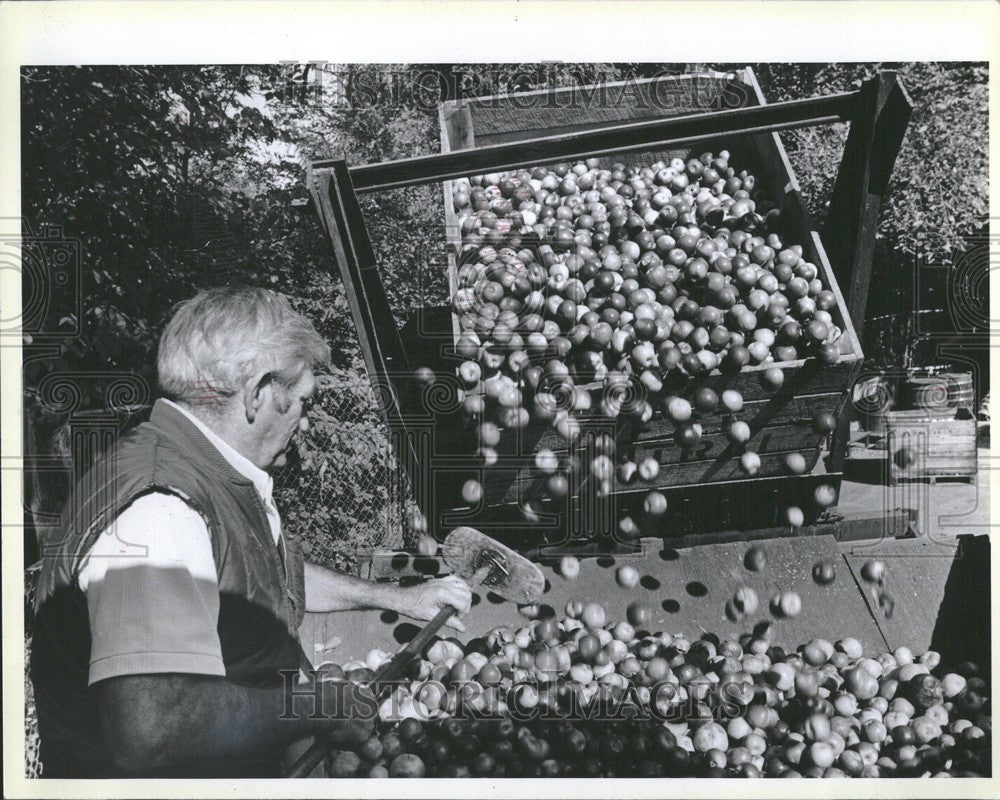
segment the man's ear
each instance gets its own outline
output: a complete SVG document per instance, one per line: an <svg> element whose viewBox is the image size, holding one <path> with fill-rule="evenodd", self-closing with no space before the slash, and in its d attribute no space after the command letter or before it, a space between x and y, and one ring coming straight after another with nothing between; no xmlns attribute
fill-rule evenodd
<svg viewBox="0 0 1000 800"><path fill-rule="evenodd" d="M247 421L252 423L265 400L264 393L271 391L271 370L262 370L248 379L244 384L243 397Z"/></svg>

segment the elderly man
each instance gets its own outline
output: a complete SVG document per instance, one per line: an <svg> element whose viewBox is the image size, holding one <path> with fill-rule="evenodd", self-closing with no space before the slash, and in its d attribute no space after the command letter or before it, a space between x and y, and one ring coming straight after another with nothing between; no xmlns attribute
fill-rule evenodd
<svg viewBox="0 0 1000 800"><path fill-rule="evenodd" d="M346 745L366 739L374 725L372 696L324 680L304 688L291 677L311 668L296 634L305 611L323 612L360 608L386 608L420 620L432 618L445 603L467 612L472 597L468 586L455 576L407 588L379 585L306 563L297 540L283 533L267 470L281 461L294 433L307 428L305 405L314 387L313 368L328 361L330 351L317 332L281 295L263 289L231 288L205 291L179 307L162 336L158 358L159 383L165 397L156 402L149 421L126 434L75 489L59 540L46 549L36 609L32 664L45 777L102 777L122 775L223 776L277 776L286 745L311 734L327 736Z"/></svg>

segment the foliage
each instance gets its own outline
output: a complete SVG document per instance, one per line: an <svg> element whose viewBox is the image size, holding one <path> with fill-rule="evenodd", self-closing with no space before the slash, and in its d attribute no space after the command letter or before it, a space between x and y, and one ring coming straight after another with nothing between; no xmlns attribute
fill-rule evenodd
<svg viewBox="0 0 1000 800"><path fill-rule="evenodd" d="M754 64L764 94L772 101L851 90L880 69L896 69L913 105L913 115L890 181L889 203L880 220L879 233L899 251L909 255L919 254L931 263L942 263L963 247L965 238L979 230L988 211L988 69L986 64L964 62L956 63L923 62L906 64ZM846 137L846 125L810 129L783 137L795 163L797 175L817 220L822 220Z"/></svg>
<svg viewBox="0 0 1000 800"><path fill-rule="evenodd" d="M948 298L957 294L952 270L935 268L955 265L966 250L982 245L988 210L988 71L985 63L918 63L902 64L754 65L763 90L770 100L851 90L880 69L896 69L913 105L913 115L891 177L887 204L881 211L863 346L870 368L941 363L941 341L959 329ZM846 124L789 132L782 136L815 221L823 223L847 132ZM988 385L988 350L972 352L980 394ZM986 282L969 288L976 296L983 293Z"/></svg>
<svg viewBox="0 0 1000 800"><path fill-rule="evenodd" d="M348 568L354 564L354 552L376 546L402 546L405 540L402 525L406 486L396 464L395 454L379 414L379 406L360 360L356 357L350 368L333 367L330 375L322 376L309 416L310 428L306 434L297 438L289 463L276 475L276 502L283 511L285 525L302 536L306 553L313 561Z"/></svg>

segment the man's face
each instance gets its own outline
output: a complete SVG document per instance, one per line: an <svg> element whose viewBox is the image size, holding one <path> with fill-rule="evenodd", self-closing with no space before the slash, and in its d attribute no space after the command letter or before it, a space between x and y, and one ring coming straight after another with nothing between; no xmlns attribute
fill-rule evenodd
<svg viewBox="0 0 1000 800"><path fill-rule="evenodd" d="M261 437L259 450L264 467L281 466L285 463L285 453L294 434L308 429L308 420L306 416L306 402L315 389L315 378L312 370L307 368L302 374L297 382L288 389L288 407L283 411L278 399L277 389L273 386L260 410L259 420L261 424L260 433Z"/></svg>

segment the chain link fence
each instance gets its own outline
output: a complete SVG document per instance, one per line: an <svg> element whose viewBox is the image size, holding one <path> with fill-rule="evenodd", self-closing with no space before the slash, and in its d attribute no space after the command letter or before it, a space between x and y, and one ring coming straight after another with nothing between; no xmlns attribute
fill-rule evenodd
<svg viewBox="0 0 1000 800"><path fill-rule="evenodd" d="M407 523L414 508L407 477L400 466L374 391L365 372L356 367L348 370L334 369L330 375L321 376L309 413L309 431L298 435L287 463L275 473L275 498L286 532L301 537L307 558L312 562L347 571L355 571L359 558L375 548L406 549L416 544Z"/></svg>

